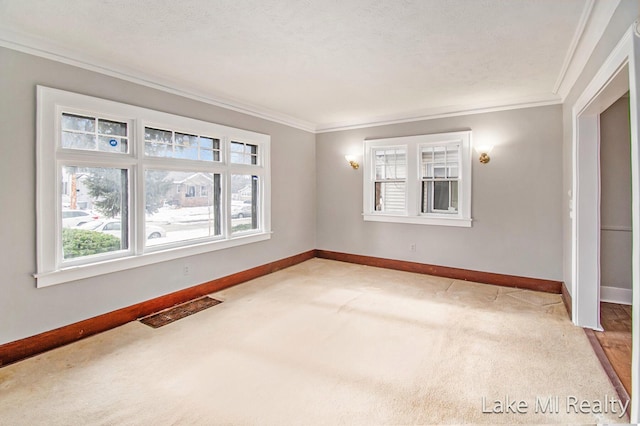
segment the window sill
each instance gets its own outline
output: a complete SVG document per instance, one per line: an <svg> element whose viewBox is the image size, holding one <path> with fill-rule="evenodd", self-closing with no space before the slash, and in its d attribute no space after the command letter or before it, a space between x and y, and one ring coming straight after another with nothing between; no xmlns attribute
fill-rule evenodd
<svg viewBox="0 0 640 426"><path fill-rule="evenodd" d="M271 239L271 232L238 236L227 240L208 242L201 244L163 250L130 257L107 260L90 264L68 267L55 271L33 274L37 281L37 287L40 288L116 272L122 271L139 267L219 250Z"/></svg>
<svg viewBox="0 0 640 426"><path fill-rule="evenodd" d="M368 221L394 223L402 223L426 225L461 227L472 227L472 219L468 218L435 216L405 216L382 214L363 214L364 220Z"/></svg>

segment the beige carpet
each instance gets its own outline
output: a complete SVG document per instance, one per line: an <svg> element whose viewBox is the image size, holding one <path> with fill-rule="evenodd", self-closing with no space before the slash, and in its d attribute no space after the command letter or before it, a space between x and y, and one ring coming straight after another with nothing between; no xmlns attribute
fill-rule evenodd
<svg viewBox="0 0 640 426"><path fill-rule="evenodd" d="M0 369L0 425L67 424L71 425L296 424L328 424L541 423L584 423L629 421L614 414L567 414L567 397L593 402L617 396L592 351L583 331L570 323L559 296L393 271L316 259L212 295L224 303L155 330L137 321L34 358ZM483 414L482 397L488 410L494 408L494 400L522 400L529 405L526 414ZM558 413L535 413L535 400L558 396Z"/></svg>

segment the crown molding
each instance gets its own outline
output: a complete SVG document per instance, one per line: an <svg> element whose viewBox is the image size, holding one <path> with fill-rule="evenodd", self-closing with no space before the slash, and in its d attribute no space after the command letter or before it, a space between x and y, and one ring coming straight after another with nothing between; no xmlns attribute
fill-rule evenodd
<svg viewBox="0 0 640 426"><path fill-rule="evenodd" d="M122 66L118 66L103 60L80 53L44 39L0 28L0 46L25 53L106 75L201 102L231 110L313 133L316 129L316 124L275 111L230 98L216 95L212 96L199 94L192 89L165 79Z"/></svg>
<svg viewBox="0 0 640 426"><path fill-rule="evenodd" d="M564 61L563 66L554 87L553 93L558 94L564 102L583 70L597 44L601 38L610 20L622 0L588 0L584 9L577 28Z"/></svg>
<svg viewBox="0 0 640 426"><path fill-rule="evenodd" d="M0 46L74 66L198 101L238 112L313 133L322 133L459 116L559 104L563 102L574 83L600 37L620 0L603 1L588 0L558 80L556 84L557 90L553 94L467 105L460 105L413 111L397 114L341 122L323 123L314 123L272 110L224 96L199 94L192 88L136 70L112 64L107 61L86 55L44 39L0 28Z"/></svg>
<svg viewBox="0 0 640 426"><path fill-rule="evenodd" d="M549 94L551 95L536 96L514 99L508 101L490 102L473 105L466 105L452 106L419 111L409 113L379 117L357 121L341 122L322 124L316 128L316 133L324 133L388 125L467 115L495 112L518 109L554 105L563 103L558 95Z"/></svg>
<svg viewBox="0 0 640 426"><path fill-rule="evenodd" d="M557 94L565 78L567 71L573 60L578 45L583 36L587 23L593 11L595 0L587 0L575 32L566 55L559 75L552 92Z"/></svg>

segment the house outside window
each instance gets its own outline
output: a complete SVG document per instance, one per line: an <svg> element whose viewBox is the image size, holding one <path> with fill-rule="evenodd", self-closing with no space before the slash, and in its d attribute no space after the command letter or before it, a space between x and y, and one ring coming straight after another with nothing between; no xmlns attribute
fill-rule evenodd
<svg viewBox="0 0 640 426"><path fill-rule="evenodd" d="M368 140L364 141L364 153L363 202L364 220L369 221L392 222L447 226L471 227L471 131Z"/></svg>
<svg viewBox="0 0 640 426"><path fill-rule="evenodd" d="M38 258L37 285L41 287L264 240L270 238L270 136L59 90L38 86L37 184ZM247 205L243 214L234 216L237 191L246 187L243 203ZM78 219L69 219L76 212L83 216Z"/></svg>

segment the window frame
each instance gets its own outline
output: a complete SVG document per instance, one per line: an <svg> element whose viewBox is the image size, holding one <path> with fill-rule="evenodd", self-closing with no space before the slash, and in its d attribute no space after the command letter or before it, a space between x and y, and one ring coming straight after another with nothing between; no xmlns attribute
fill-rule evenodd
<svg viewBox="0 0 640 426"><path fill-rule="evenodd" d="M363 186L363 220L368 221L462 227L471 227L472 223L471 212L471 186L472 166L471 143L472 131L467 131L365 140L363 144L364 149ZM424 148L459 144L458 213L430 213L421 211L423 178L421 170L421 156ZM374 195L376 178L375 173L375 151L381 149L392 149L406 146L407 157L406 200L406 210L400 213L396 212L391 213L375 210L375 204Z"/></svg>
<svg viewBox="0 0 640 426"><path fill-rule="evenodd" d="M458 199L460 194L461 164L460 158L462 147L458 141L451 142L437 142L420 144L418 154L420 162L419 171L419 176L421 180L421 203L420 214L441 214L449 216L459 214L459 204L455 213L448 210L440 210L435 208L435 203L436 183L448 183L447 190L449 194L449 206L451 206L452 194L452 182L456 182ZM458 159L456 167L458 169L456 178L450 176L450 164L447 160L447 154L449 151L448 147L455 147L458 152ZM440 177L436 176L436 161L435 163L436 153L435 148L444 148L444 176ZM422 158L424 153L430 148L433 160L432 164L433 172L431 177L422 171ZM423 212L424 200L424 187L425 183L431 187L431 191L427 191L430 195L430 199L426 204L431 206L431 212Z"/></svg>
<svg viewBox="0 0 640 426"><path fill-rule="evenodd" d="M372 180L374 187L374 194L376 193L375 186L378 183L384 184L385 183L404 183L405 186L404 211L407 211L408 201L406 194L409 181L408 168L408 164L405 165L406 169L404 178L398 178L396 169L396 178L390 178L378 179L376 175L376 164L375 159L377 150L378 151L392 150L405 152L405 163L408 163L409 159L409 148L407 145L397 144L399 145L385 146L376 146L371 148L371 160L373 169L372 172L373 173ZM373 202L373 211L392 215L395 212L391 211L391 212L383 210L376 210L376 201L374 197Z"/></svg>
<svg viewBox="0 0 640 426"><path fill-rule="evenodd" d="M270 193L270 135L258 133L103 99L37 85L36 171L37 271L34 275L37 287L44 287L152 264L269 239L271 235ZM65 166L108 167L128 169L128 210L129 246L127 250L63 261L62 256L62 209L61 204L62 184L61 169ZM161 170L221 174L221 235L183 241L183 244L173 244L146 246L145 217L145 170ZM128 153L61 148L62 112L128 123ZM159 157L145 155L145 127L169 129L177 133L220 138L220 161L197 160ZM230 175L243 173L259 176L258 228L238 233L231 233L231 208ZM229 160L231 140L258 145L258 164L232 164Z"/></svg>

